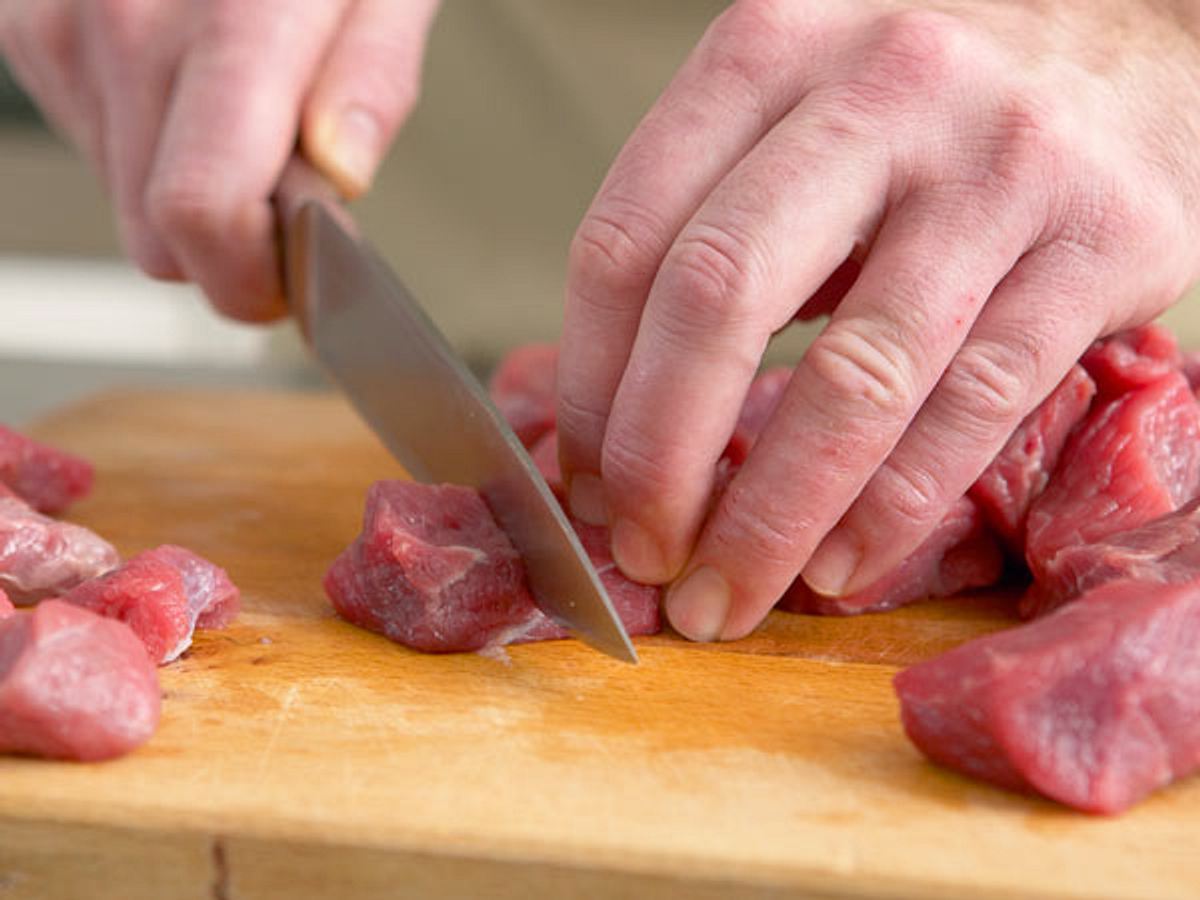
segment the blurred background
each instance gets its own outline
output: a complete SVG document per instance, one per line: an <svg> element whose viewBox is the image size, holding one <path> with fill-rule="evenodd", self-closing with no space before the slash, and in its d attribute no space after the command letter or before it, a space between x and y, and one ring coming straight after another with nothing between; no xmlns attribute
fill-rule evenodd
<svg viewBox="0 0 1200 900"><path fill-rule="evenodd" d="M422 102L401 134L369 197L356 204L355 214L372 240L478 372L485 372L504 351L522 342L554 339L560 327L566 252L572 234L614 155L724 2L717 0L607 0L603 3L565 3L560 0L446 0L431 36ZM106 196L85 165L47 130L6 72L0 71L0 350L0 421L19 422L92 391L119 384L278 385L310 387L322 384L288 323L268 328L237 325L217 318L192 288L149 281L123 260ZM794 329L772 346L771 362L795 360L812 330ZM1172 316L1187 333L1186 319L1178 309Z"/></svg>

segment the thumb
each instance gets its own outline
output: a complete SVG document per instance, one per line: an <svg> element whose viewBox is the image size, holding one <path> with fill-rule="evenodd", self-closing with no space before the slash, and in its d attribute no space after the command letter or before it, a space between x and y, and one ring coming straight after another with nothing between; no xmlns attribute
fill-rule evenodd
<svg viewBox="0 0 1200 900"><path fill-rule="evenodd" d="M425 41L437 6L437 0L358 0L347 13L340 32L329 51L315 79L304 108L301 130L303 152L347 197L355 197L366 191L396 132L417 100Z"/></svg>

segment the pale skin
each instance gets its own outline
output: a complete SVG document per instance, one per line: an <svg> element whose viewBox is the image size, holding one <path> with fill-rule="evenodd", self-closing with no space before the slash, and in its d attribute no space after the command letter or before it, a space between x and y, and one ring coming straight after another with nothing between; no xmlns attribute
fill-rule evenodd
<svg viewBox="0 0 1200 900"><path fill-rule="evenodd" d="M668 585L666 612L676 630L695 640L736 639L752 630L796 576L823 593L848 593L870 584L916 547L1093 339L1153 319L1200 275L1200 1L741 0L716 20L621 151L575 236L570 255L560 380L559 434L573 512L612 525L615 559L632 578ZM223 313L264 320L282 312L268 198L296 143L351 196L364 190L417 95L422 48L435 0L188 2L171 0L6 0L0 4L0 43L13 69L61 132L77 144L111 188L128 252L151 276L195 280ZM713 471L768 341L849 255L863 271L800 362L779 409L728 490L712 503Z"/></svg>

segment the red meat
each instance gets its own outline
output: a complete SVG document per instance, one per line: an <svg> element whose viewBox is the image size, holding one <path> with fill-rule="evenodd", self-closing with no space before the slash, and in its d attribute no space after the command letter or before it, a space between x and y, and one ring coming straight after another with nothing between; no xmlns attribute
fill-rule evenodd
<svg viewBox="0 0 1200 900"><path fill-rule="evenodd" d="M492 400L524 445L529 448L543 435L553 428L556 419L558 347L551 344L531 344L516 348L503 359L490 380L489 389Z"/></svg>
<svg viewBox="0 0 1200 900"><path fill-rule="evenodd" d="M562 502L565 494L558 454L558 442L557 431L553 429L540 438L530 449L530 455L535 465L557 498Z"/></svg>
<svg viewBox="0 0 1200 900"><path fill-rule="evenodd" d="M1200 581L1171 585L1126 580L1107 583L1043 619L973 641L900 673L895 680L905 730L914 743L934 762L1012 789L1031 789L1080 810L1105 813L1120 812L1154 790L1200 767Z"/></svg>
<svg viewBox="0 0 1200 900"><path fill-rule="evenodd" d="M954 505L931 535L899 566L860 592L840 597L829 597L814 592L798 577L780 601L779 608L786 611L827 615L849 615L893 609L922 599L949 596L964 590L991 585L1000 577L1003 566L1002 554L975 504L965 496Z"/></svg>
<svg viewBox="0 0 1200 900"><path fill-rule="evenodd" d="M731 462L734 467L740 466L746 459L781 400L792 375L792 369L785 367L777 367L765 371L754 379L747 393L733 434L722 456Z"/></svg>
<svg viewBox="0 0 1200 900"><path fill-rule="evenodd" d="M1096 341L1080 361L1096 383L1099 397L1103 400L1112 399L1128 391L1149 385L1168 374L1181 368L1183 360L1175 337L1164 327L1152 323Z"/></svg>
<svg viewBox="0 0 1200 900"><path fill-rule="evenodd" d="M400 481L377 482L369 491L362 535L336 559L325 578L325 588L339 614L349 621L425 652L456 652L520 642L565 637L568 633L533 604L519 554L495 521L477 490L453 485L432 486ZM606 529L588 529L575 524L631 635L658 630L658 589L634 586L618 573L609 554Z"/></svg>
<svg viewBox="0 0 1200 900"><path fill-rule="evenodd" d="M1073 367L1057 387L1020 425L997 456L970 489L969 495L979 506L989 524L1011 551L1019 556L1024 550L1026 517L1033 502L1045 489L1071 431L1085 416L1095 393L1095 385L1085 370L1078 365Z"/></svg>
<svg viewBox="0 0 1200 900"><path fill-rule="evenodd" d="M25 604L41 598L61 593L116 566L120 562L116 550L100 537L82 526L54 520L36 511L16 496L0 496L0 585L14 602Z"/></svg>
<svg viewBox="0 0 1200 900"><path fill-rule="evenodd" d="M1099 541L1116 532L1125 531L1171 512L1195 496L1200 485L1200 410L1182 374L1174 371L1150 385L1132 390L1094 410L1068 442L1055 475L1028 515L1026 559L1039 586L1056 584L1056 556L1065 548Z"/></svg>
<svg viewBox="0 0 1200 900"><path fill-rule="evenodd" d="M33 440L0 424L0 481L38 510L47 513L58 513L89 492L93 481L93 468L86 460Z"/></svg>
<svg viewBox="0 0 1200 900"><path fill-rule="evenodd" d="M239 605L239 592L222 569L184 548L165 545L138 554L113 571L83 583L65 594L64 600L110 618L125 622L142 641L151 659L160 664L172 661L189 647L195 627L222 627L236 615Z"/></svg>
<svg viewBox="0 0 1200 900"><path fill-rule="evenodd" d="M7 617L15 612L15 608L4 591L0 589L0 620Z"/></svg>
<svg viewBox="0 0 1200 900"><path fill-rule="evenodd" d="M160 710L160 694L156 672L137 637L126 625L58 600L45 600L32 611L19 613L0 620L0 752L31 754L45 757L91 761L121 756L148 740L156 728Z"/></svg>

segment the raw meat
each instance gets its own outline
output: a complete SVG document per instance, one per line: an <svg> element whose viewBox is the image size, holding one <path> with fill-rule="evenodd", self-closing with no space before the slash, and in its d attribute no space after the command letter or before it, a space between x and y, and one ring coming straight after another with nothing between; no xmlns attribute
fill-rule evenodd
<svg viewBox="0 0 1200 900"><path fill-rule="evenodd" d="M1045 489L1071 431L1086 415L1096 390L1093 381L1083 368L1076 365L1045 400L1023 421L994 460L971 487L969 495L979 506L992 529L1002 538L1011 552L1020 556L1024 549L1026 517L1033 502Z"/></svg>
<svg viewBox="0 0 1200 900"><path fill-rule="evenodd" d="M325 588L339 614L350 622L380 633L400 643L427 652L467 651L511 643L564 637L568 632L538 609L530 595L521 558L475 489L450 485L433 486L400 481L380 481L368 493L363 532L335 561L325 577ZM605 529L584 530L576 525L631 635L658 630L658 589L631 585L613 566Z"/></svg>
<svg viewBox="0 0 1200 900"><path fill-rule="evenodd" d="M458 486L428 486L402 481L380 481L369 489L362 535L334 562L325 579L325 588L339 614L354 624L382 633L393 640L427 652L473 651L492 644L561 636L563 632L534 605L527 586L520 557L475 490Z"/></svg>
<svg viewBox="0 0 1200 900"><path fill-rule="evenodd" d="M754 379L747 393L733 434L723 454L736 468L744 462L781 400L792 375L792 369L785 367L777 367L765 371Z"/></svg>
<svg viewBox="0 0 1200 900"><path fill-rule="evenodd" d="M987 528L977 507L969 498L963 497L955 504L930 536L900 565L862 591L841 597L825 596L814 592L798 577L779 602L779 608L791 612L831 615L850 615L888 610L927 598L949 596L968 589L990 585L1000 577L1004 560L995 539Z"/></svg>
<svg viewBox="0 0 1200 900"><path fill-rule="evenodd" d="M17 613L0 621L0 751L85 761L100 760L122 755L148 740L156 728L160 710L160 692L155 669L138 639L126 625L53 598L40 603L33 611Z"/></svg>
<svg viewBox="0 0 1200 900"><path fill-rule="evenodd" d="M61 593L116 566L120 557L113 547L91 531L79 525L54 520L34 510L22 500L14 496L0 496L0 585L15 603L26 604L41 598Z"/></svg>
<svg viewBox="0 0 1200 900"><path fill-rule="evenodd" d="M824 315L831 315L845 295L853 285L862 269L861 263L857 259L849 258L841 264L806 302L796 314L795 319L799 321L809 321Z"/></svg>
<svg viewBox="0 0 1200 900"><path fill-rule="evenodd" d="M15 612L15 608L4 591L0 589L0 620L7 617Z"/></svg>
<svg viewBox="0 0 1200 900"><path fill-rule="evenodd" d="M224 626L236 616L239 606L239 592L222 569L184 548L166 545L138 554L113 571L79 585L65 594L63 599L104 616L124 621L142 641L150 658L159 664L169 663L189 647L195 627L215 628Z"/></svg>
<svg viewBox="0 0 1200 900"><path fill-rule="evenodd" d="M655 634L661 629L659 606L661 591L659 587L635 582L625 577L617 567L611 554L609 529L601 526L593 526L571 518L571 523L607 591L617 613L629 634L634 635Z"/></svg>
<svg viewBox="0 0 1200 900"><path fill-rule="evenodd" d="M1175 510L1195 496L1200 485L1200 409L1182 375L1174 371L1153 383L1096 407L1068 442L1054 477L1028 515L1026 559L1038 584L1054 583L1057 554L1067 547L1099 541L1116 532L1125 531Z"/></svg>
<svg viewBox="0 0 1200 900"><path fill-rule="evenodd" d="M516 348L503 359L490 380L489 389L492 400L524 445L530 448L542 436L554 427L556 416L558 347L552 344L531 344Z"/></svg>
<svg viewBox="0 0 1200 900"><path fill-rule="evenodd" d="M1181 368L1183 360L1175 337L1163 326L1151 323L1104 339L1093 344L1080 361L1096 383L1099 397L1103 400L1112 399L1128 391L1149 385L1173 371Z"/></svg>
<svg viewBox="0 0 1200 900"><path fill-rule="evenodd" d="M1125 580L1107 583L1043 619L970 642L900 673L895 680L905 731L932 761L1009 788L1034 790L1080 810L1113 814L1131 806L1151 791L1200 767L1200 580L1174 585Z"/></svg>
<svg viewBox="0 0 1200 900"><path fill-rule="evenodd" d="M553 429L540 438L530 449L530 455L535 465L561 504L565 495L558 455L558 444L557 431Z"/></svg>
<svg viewBox="0 0 1200 900"><path fill-rule="evenodd" d="M93 468L88 462L73 455L33 440L0 424L0 484L6 485L36 509L46 513L58 513L89 492L93 481Z"/></svg>
<svg viewBox="0 0 1200 900"><path fill-rule="evenodd" d="M1180 510L1129 530L1116 533L1096 542L1065 547L1056 554L1053 569L1039 582L1035 582L1022 599L1020 609L1022 616L1027 618L1044 614L1107 582L1122 579L1132 579L1148 583L1184 583L1200 577L1200 497L1184 505Z"/></svg>

